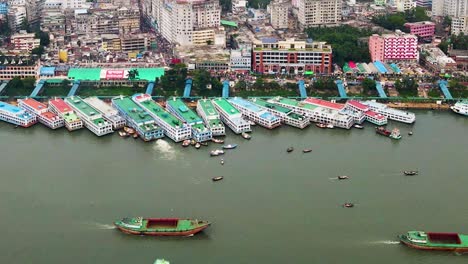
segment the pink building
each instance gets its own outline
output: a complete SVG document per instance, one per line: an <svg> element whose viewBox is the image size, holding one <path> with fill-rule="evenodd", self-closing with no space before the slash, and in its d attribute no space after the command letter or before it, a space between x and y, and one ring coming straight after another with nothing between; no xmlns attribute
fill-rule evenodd
<svg viewBox="0 0 468 264"><path fill-rule="evenodd" d="M369 39L369 51L373 62L378 61L388 62L389 61L417 61L419 57L417 47L418 42L416 36L411 34L406 34L398 30L393 34L385 34L381 36L376 34L372 35Z"/></svg>
<svg viewBox="0 0 468 264"><path fill-rule="evenodd" d="M435 23L428 21L424 21L420 22L410 23L405 23L404 26L410 30L410 34L416 35L421 40L431 40L435 33Z"/></svg>

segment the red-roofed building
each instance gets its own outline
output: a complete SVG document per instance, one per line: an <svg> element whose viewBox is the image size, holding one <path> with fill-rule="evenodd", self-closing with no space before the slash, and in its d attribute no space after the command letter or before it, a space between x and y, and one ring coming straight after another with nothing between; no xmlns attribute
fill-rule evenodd
<svg viewBox="0 0 468 264"><path fill-rule="evenodd" d="M73 112L73 109L63 100L59 98L57 98L49 101L49 105L54 108L59 112L63 114L71 112Z"/></svg>
<svg viewBox="0 0 468 264"><path fill-rule="evenodd" d="M328 101L316 98L308 98L304 100L303 103L305 103L313 105L320 107L337 110L340 110L344 108L344 104L335 103Z"/></svg>
<svg viewBox="0 0 468 264"><path fill-rule="evenodd" d="M371 110L369 110L365 112L366 120L379 126L387 124L387 117L381 114L375 112Z"/></svg>
<svg viewBox="0 0 468 264"><path fill-rule="evenodd" d="M31 98L27 98L18 101L19 106L23 108L27 111L34 115L36 115L39 122L49 127L50 128L55 129L64 126L64 119L54 113L50 112L46 105Z"/></svg>

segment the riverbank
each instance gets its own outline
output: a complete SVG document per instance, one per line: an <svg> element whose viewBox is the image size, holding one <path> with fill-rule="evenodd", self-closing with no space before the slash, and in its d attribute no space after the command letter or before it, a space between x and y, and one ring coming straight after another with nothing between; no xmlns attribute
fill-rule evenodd
<svg viewBox="0 0 468 264"><path fill-rule="evenodd" d="M409 103L387 103L387 106L394 108L401 109L413 109L432 110L450 110L450 105L446 104L428 103L424 103L413 102Z"/></svg>

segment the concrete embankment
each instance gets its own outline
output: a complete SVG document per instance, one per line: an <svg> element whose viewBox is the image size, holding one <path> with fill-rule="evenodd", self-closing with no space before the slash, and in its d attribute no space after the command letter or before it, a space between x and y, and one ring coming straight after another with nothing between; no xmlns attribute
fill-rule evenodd
<svg viewBox="0 0 468 264"><path fill-rule="evenodd" d="M447 104L425 103L421 103L413 102L411 103L389 103L387 104L389 107L401 109L425 109L444 110L449 110L451 105Z"/></svg>

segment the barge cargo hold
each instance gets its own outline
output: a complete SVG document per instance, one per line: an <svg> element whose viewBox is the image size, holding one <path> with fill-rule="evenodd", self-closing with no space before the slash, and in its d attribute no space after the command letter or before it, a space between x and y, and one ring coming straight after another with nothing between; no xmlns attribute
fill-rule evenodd
<svg viewBox="0 0 468 264"><path fill-rule="evenodd" d="M165 236L191 236L202 231L208 227L209 227L210 223L206 221L195 220L191 219L167 218L147 218L137 217L135 218L123 218L122 220L114 222L114 225L121 231L125 233L136 235Z"/></svg>
<svg viewBox="0 0 468 264"><path fill-rule="evenodd" d="M125 119L119 115L119 113L115 108L96 97L89 97L84 99L84 101L101 113L103 118L111 123L114 130L117 130L124 127L125 125Z"/></svg>
<svg viewBox="0 0 468 264"><path fill-rule="evenodd" d="M156 125L155 120L129 97L120 96L112 99L112 106L116 108L119 112L121 116L125 118L127 126L133 128L144 141L148 141L153 140L164 137L164 132L161 128Z"/></svg>
<svg viewBox="0 0 468 264"><path fill-rule="evenodd" d="M302 115L294 113L293 110L279 105L278 104L270 103L262 99L254 98L250 100L260 107L280 118L282 122L288 125L303 129L303 128L307 127L310 123L310 119Z"/></svg>
<svg viewBox="0 0 468 264"><path fill-rule="evenodd" d="M29 127L37 123L37 119L36 116L21 108L4 102L0 102L0 120L19 126L25 127Z"/></svg>
<svg viewBox="0 0 468 264"><path fill-rule="evenodd" d="M198 114L204 121L207 126L212 131L212 135L215 136L220 136L225 135L225 127L223 123L221 122L219 113L216 110L211 101L212 100L206 99L201 99L197 101L197 106L196 110Z"/></svg>
<svg viewBox="0 0 468 264"><path fill-rule="evenodd" d="M179 142L191 138L191 127L178 119L153 100L150 95L146 94L138 94L133 96L132 95L132 100L149 113L155 120L157 125L161 127L164 131L164 134L175 142Z"/></svg>
<svg viewBox="0 0 468 264"><path fill-rule="evenodd" d="M239 134L246 132L250 132L251 130L250 122L243 119L242 114L230 103L226 99L222 98L217 98L212 100L214 106L219 113L221 119L234 133Z"/></svg>
<svg viewBox="0 0 468 264"><path fill-rule="evenodd" d="M70 131L80 129L83 127L83 123L81 119L77 116L70 106L63 100L59 98L57 98L49 100L49 109L54 113L58 115L64 119L65 127Z"/></svg>
<svg viewBox="0 0 468 264"><path fill-rule="evenodd" d="M65 102L70 105L80 119L83 120L85 126L93 133L98 136L102 136L108 134L113 133L112 127L112 123L107 121L103 118L101 113L96 109L87 104L84 100L77 96L66 97Z"/></svg>
<svg viewBox="0 0 468 264"><path fill-rule="evenodd" d="M468 235L464 235L455 233L440 233L417 231L410 231L405 234L398 236L400 242L408 246L416 249L427 250L449 251L462 252L468 252Z"/></svg>
<svg viewBox="0 0 468 264"><path fill-rule="evenodd" d="M281 125L281 119L276 116L270 112L247 100L237 97L233 98L227 100L241 112L243 116L252 121L266 128L271 129L275 128Z"/></svg>
<svg viewBox="0 0 468 264"><path fill-rule="evenodd" d="M30 98L25 98L27 99L22 99L18 100L18 105L22 108L36 116L39 122L52 129L56 129L64 126L64 119L56 114L49 111L48 107L44 104L39 102L34 99Z"/></svg>
<svg viewBox="0 0 468 264"><path fill-rule="evenodd" d="M379 103L372 101L362 101L361 103L368 106L372 111L376 112L385 116L389 119L405 123L414 123L416 119L415 114L410 112L400 110L388 107L387 105Z"/></svg>
<svg viewBox="0 0 468 264"><path fill-rule="evenodd" d="M212 139L212 133L210 129L204 125L203 120L180 99L174 97L166 101L166 109L171 113L172 113L184 122L185 122L191 127L192 131L192 137L196 142L200 142L209 141Z"/></svg>

